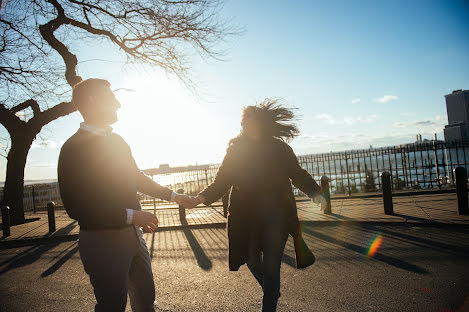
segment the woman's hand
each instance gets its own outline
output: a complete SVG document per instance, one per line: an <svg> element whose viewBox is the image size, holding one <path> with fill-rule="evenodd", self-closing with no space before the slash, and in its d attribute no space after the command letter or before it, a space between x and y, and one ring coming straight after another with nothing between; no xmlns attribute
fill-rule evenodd
<svg viewBox="0 0 469 312"><path fill-rule="evenodd" d="M326 209L327 205L327 201L322 195L318 195L314 197L313 196L312 200L314 203L322 205L321 206L320 211L324 211Z"/></svg>

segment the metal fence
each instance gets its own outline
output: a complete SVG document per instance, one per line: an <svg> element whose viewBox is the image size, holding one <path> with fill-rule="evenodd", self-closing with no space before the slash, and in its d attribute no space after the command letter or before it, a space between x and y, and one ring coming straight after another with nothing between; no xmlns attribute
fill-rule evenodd
<svg viewBox="0 0 469 312"><path fill-rule="evenodd" d="M340 193L367 192L382 190L381 181L381 173L387 171L392 174L392 186L394 190L417 189L428 189L455 186L454 168L461 166L467 169L469 162L469 144L461 142L428 142L422 143L379 148L372 148L365 150L354 150L350 151L299 156L298 159L302 167L306 169L318 181L321 175L329 176L332 193Z"/></svg>
<svg viewBox="0 0 469 312"><path fill-rule="evenodd" d="M393 190L425 189L454 187L455 180L454 173L454 168L461 166L468 169L469 161L469 144L461 142L433 142L424 143L369 149L306 155L299 156L298 160L301 166L309 172L318 183L321 176L328 176L330 180L330 192L338 194L345 193L382 191L381 173L387 171L391 173ZM187 194L195 195L212 182L220 165L209 165L202 168L184 168L170 169L163 173L152 175L153 180L174 190L183 190ZM61 202L57 183L25 185L24 198L25 211L45 210L48 201L53 200L61 207ZM142 194L138 194L142 205L151 205L155 207L167 203L158 199ZM301 195L301 192L294 188L295 195Z"/></svg>
<svg viewBox="0 0 469 312"><path fill-rule="evenodd" d="M24 185L23 202L25 212L26 211L36 211L47 210L47 203L50 201L55 201L58 206L63 206L60 196L59 190L58 183L41 183L43 184ZM3 188L0 191L0 201L3 197Z"/></svg>

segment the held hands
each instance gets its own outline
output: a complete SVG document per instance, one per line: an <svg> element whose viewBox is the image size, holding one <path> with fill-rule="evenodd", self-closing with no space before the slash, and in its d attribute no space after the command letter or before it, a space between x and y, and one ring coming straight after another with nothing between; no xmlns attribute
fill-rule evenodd
<svg viewBox="0 0 469 312"><path fill-rule="evenodd" d="M158 227L159 222L156 216L152 213L144 211L135 211L134 210L132 223L137 226L142 227L143 231L143 232L148 233L154 232Z"/></svg>
<svg viewBox="0 0 469 312"><path fill-rule="evenodd" d="M190 196L183 194L177 194L174 199L176 203L188 209L194 208L199 204L204 202L205 200L202 195L194 196Z"/></svg>

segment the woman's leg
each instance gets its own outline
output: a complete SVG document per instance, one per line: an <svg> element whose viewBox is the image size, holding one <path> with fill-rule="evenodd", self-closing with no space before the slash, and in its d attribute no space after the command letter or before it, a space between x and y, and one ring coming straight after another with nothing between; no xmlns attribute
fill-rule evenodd
<svg viewBox="0 0 469 312"><path fill-rule="evenodd" d="M256 279L261 287L263 287L263 268L260 239L260 231L256 229L251 231L250 236L250 248L249 257L247 265L252 274Z"/></svg>
<svg viewBox="0 0 469 312"><path fill-rule="evenodd" d="M270 222L265 224L261 239L262 243L263 257L263 287L264 293L262 307L262 312L271 311L276 311L277 303L280 291L280 268L284 249L288 236L288 232L280 225L275 222Z"/></svg>

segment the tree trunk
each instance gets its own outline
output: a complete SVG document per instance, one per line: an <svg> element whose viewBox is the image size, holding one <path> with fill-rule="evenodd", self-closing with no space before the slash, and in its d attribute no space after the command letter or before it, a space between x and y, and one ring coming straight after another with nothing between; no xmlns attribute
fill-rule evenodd
<svg viewBox="0 0 469 312"><path fill-rule="evenodd" d="M23 204L24 182L24 172L28 153L35 136L31 136L30 134L23 134L19 135L11 136L11 147L7 157L7 164L6 179L3 194L2 206L6 205L10 207L11 221L12 225L20 224L24 222L24 208Z"/></svg>

